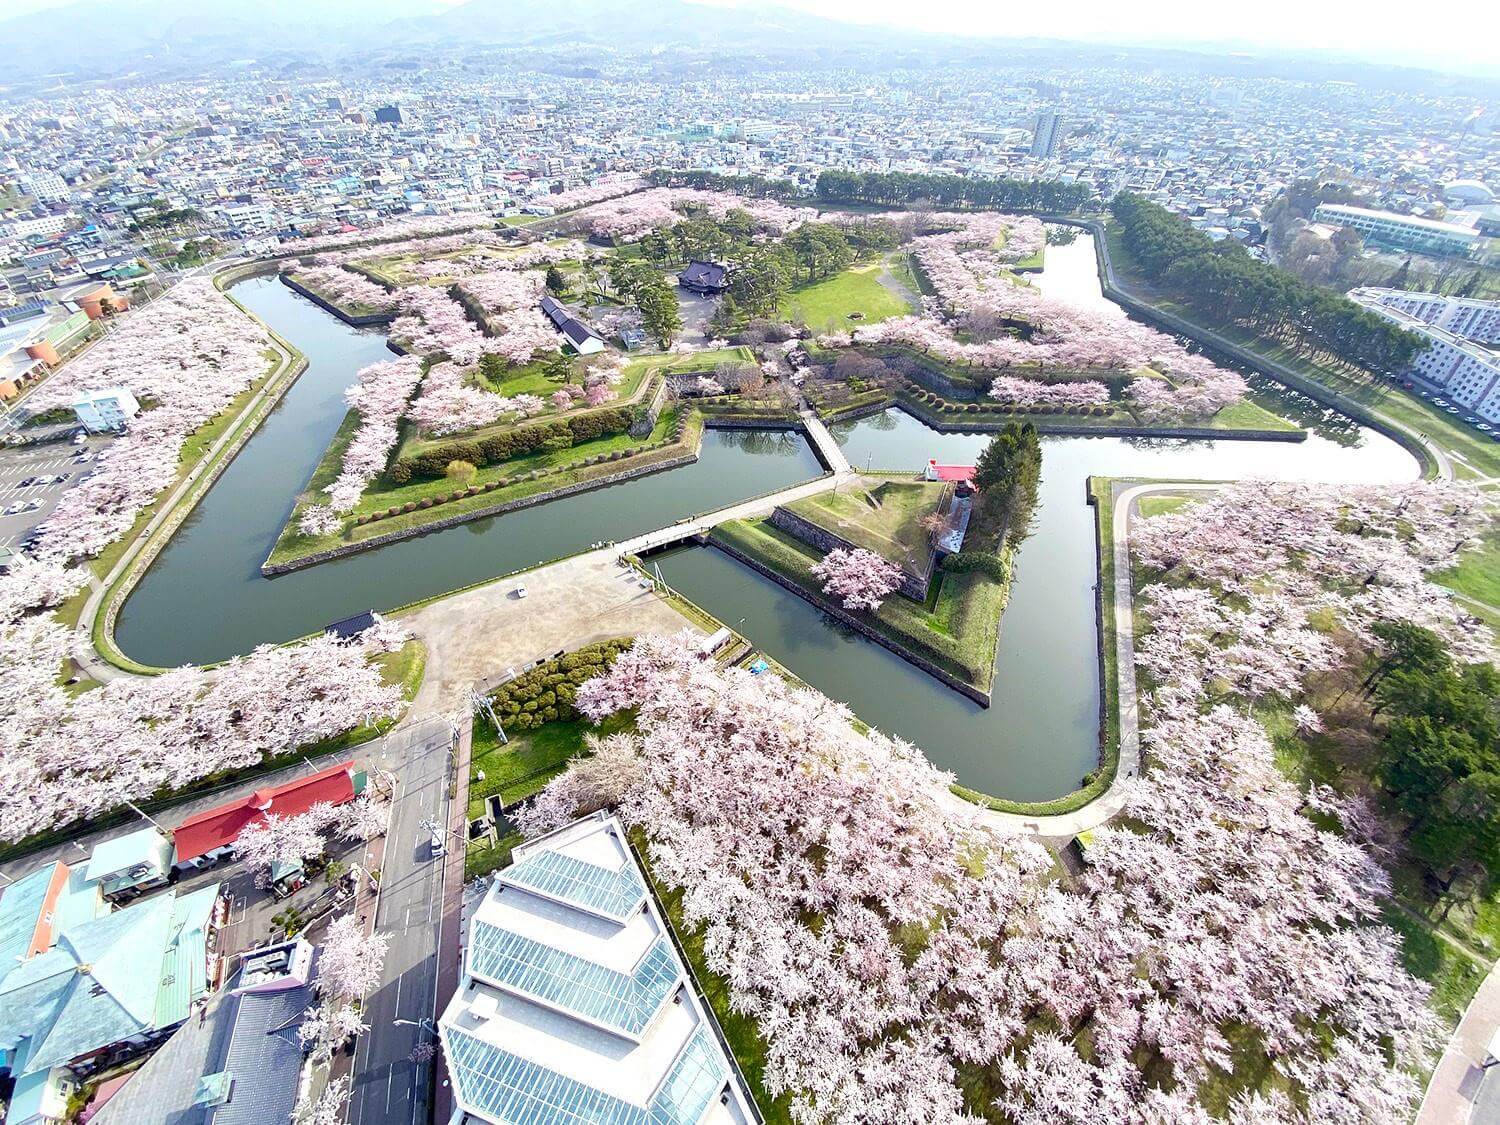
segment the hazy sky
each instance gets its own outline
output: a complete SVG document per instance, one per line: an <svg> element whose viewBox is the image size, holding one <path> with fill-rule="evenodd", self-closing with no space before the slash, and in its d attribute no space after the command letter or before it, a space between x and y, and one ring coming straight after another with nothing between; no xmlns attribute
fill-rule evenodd
<svg viewBox="0 0 1500 1125"><path fill-rule="evenodd" d="M1025 3L1000 0L818 0L780 0L786 6L850 22L875 23L962 34L1045 37L1096 42L1187 44L1237 43L1247 49L1270 47L1324 50L1426 65L1452 59L1500 71L1500 5L1491 1L1451 8L1415 9L1380 0L1256 0L1252 3L1206 3L1201 0L1151 0L1126 4L1115 0L1066 0L1050 3ZM753 0L716 0L753 8Z"/></svg>
<svg viewBox="0 0 1500 1125"><path fill-rule="evenodd" d="M1269 48L1330 51L1374 60L1438 67L1450 62L1500 75L1500 5L1491 0L1455 7L1399 8L1388 0L1258 0L1250 3L1205 3L1201 0L1152 0L1123 3L1118 0L1065 0L1048 3L982 0L781 0L778 4L836 19L959 34L1022 37L1030 36L1104 43L1221 46L1254 51ZM60 6L76 0L0 0L0 17ZM408 0L413 7L442 8L463 0ZM761 0L696 0L705 3L754 8ZM204 5L242 6L244 0L203 0Z"/></svg>

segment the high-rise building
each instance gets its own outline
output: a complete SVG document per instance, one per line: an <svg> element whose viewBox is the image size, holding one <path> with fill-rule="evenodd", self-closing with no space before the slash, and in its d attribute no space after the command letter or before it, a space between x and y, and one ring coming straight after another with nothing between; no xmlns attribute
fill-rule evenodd
<svg viewBox="0 0 1500 1125"><path fill-rule="evenodd" d="M1062 120L1056 111L1047 110L1038 113L1033 121L1030 154L1033 158L1050 159L1057 155L1062 135Z"/></svg>
<svg viewBox="0 0 1500 1125"><path fill-rule="evenodd" d="M403 120L401 108L395 106L378 107L375 114L376 123L384 123L401 124Z"/></svg>

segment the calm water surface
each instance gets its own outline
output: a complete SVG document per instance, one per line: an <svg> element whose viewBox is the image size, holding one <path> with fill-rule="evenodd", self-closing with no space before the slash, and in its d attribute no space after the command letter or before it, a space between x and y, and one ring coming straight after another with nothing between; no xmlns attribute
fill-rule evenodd
<svg viewBox="0 0 1500 1125"><path fill-rule="evenodd" d="M235 288L236 297L307 354L309 367L191 516L122 608L115 635L122 650L137 661L160 666L211 661L318 630L330 622L366 609L388 609L578 550L597 540L615 540L818 475L822 469L801 435L709 431L696 464L497 517L465 524L268 580L259 571L293 505L345 414L342 392L362 366L389 356L380 333L352 329L270 278L245 282Z"/></svg>
<svg viewBox="0 0 1500 1125"><path fill-rule="evenodd" d="M238 285L235 295L308 355L310 366L163 553L121 612L116 634L124 651L144 663L167 665L214 660L317 630L330 621L367 608L387 609L567 553L600 539L617 539L814 476L820 470L806 442L798 435L710 431L698 464L410 540L267 581L258 571L301 489L344 415L342 392L359 368L387 355L381 334L351 329L269 278ZM1376 482L1413 478L1417 465L1396 443L1344 421L1322 426L1301 444L1085 437L1045 438L1042 484L1034 533L1017 555L1015 584L1001 632L993 704L988 711L970 703L881 648L841 629L802 601L709 548L683 548L658 558L664 574L679 589L830 696L845 701L868 723L921 745L933 761L977 789L1018 799L1043 800L1071 791L1096 763L1099 689L1095 650L1093 518L1084 493L1088 475L1215 479L1250 477ZM930 458L970 463L989 439L986 434L940 434L903 413L892 411L833 429L855 466L915 470ZM1092 243L1082 237L1070 247L1050 247L1040 286L1049 293L1125 315L1097 290ZM1318 424L1316 413L1272 390L1262 390L1261 401Z"/></svg>

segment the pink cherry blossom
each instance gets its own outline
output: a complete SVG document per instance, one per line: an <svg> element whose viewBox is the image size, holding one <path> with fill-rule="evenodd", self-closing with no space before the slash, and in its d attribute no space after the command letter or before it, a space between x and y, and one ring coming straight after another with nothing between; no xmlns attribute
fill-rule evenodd
<svg viewBox="0 0 1500 1125"><path fill-rule="evenodd" d="M877 610L884 598L899 588L902 581L901 570L874 552L861 548L836 548L828 553L810 572L823 583L823 591L837 598L847 610Z"/></svg>

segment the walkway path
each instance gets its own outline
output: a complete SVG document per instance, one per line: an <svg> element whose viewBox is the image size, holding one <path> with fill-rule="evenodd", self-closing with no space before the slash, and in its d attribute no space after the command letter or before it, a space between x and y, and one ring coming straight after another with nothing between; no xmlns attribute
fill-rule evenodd
<svg viewBox="0 0 1500 1125"><path fill-rule="evenodd" d="M1470 1120L1484 1075L1482 1068L1491 1041L1500 1029L1500 972L1492 969L1477 991L1430 1080L1417 1119L1417 1125L1459 1125Z"/></svg>

